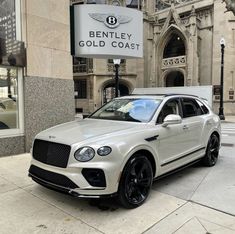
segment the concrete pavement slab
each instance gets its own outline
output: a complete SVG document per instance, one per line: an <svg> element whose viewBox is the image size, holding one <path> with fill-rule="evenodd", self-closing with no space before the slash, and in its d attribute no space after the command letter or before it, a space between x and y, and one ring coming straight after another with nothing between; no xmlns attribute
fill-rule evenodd
<svg viewBox="0 0 235 234"><path fill-rule="evenodd" d="M235 231L231 229L235 229L235 228L229 227L231 228L224 227L208 221L203 219L198 220L200 221L201 225L203 225L203 227L207 230L208 230L209 233L216 234L235 234Z"/></svg>
<svg viewBox="0 0 235 234"><path fill-rule="evenodd" d="M171 195L182 199L189 200L190 200L192 196L200 184L210 172L213 169L203 167L200 165L194 165L190 167L171 175L153 183L153 188L156 192L157 191Z"/></svg>
<svg viewBox="0 0 235 234"><path fill-rule="evenodd" d="M174 232L176 234L189 234L187 233L194 234L205 234L207 231L206 230L196 217L195 217L191 219L182 225L179 229Z"/></svg>
<svg viewBox="0 0 235 234"><path fill-rule="evenodd" d="M0 194L10 191L18 189L18 187L12 183L5 179L1 177L0 178Z"/></svg>
<svg viewBox="0 0 235 234"><path fill-rule="evenodd" d="M204 233L202 234L216 233L213 231L217 231L217 233L226 233L235 234L235 217L197 204L191 202L187 202L187 203L174 212L164 219L159 222L151 228L144 233L147 234L161 234L184 233L195 233L194 230L198 230L197 234ZM206 230L203 231L202 227Z"/></svg>
<svg viewBox="0 0 235 234"><path fill-rule="evenodd" d="M0 195L0 234L19 234L44 233L48 234L55 233L63 234L68 233L77 233L81 234L88 233L100 233L97 229L93 228L70 215L51 205L41 200L29 193L28 193L21 189L20 189L9 192Z"/></svg>
<svg viewBox="0 0 235 234"><path fill-rule="evenodd" d="M103 201L103 204L89 204L88 200L83 200L72 197L48 190L38 185L27 187L26 190L41 199L71 215L96 228L105 233L141 233L177 209L185 203L183 200L154 191L151 192L150 197L144 205L136 209L128 210L122 208L116 204L114 204L112 199Z"/></svg>
<svg viewBox="0 0 235 234"><path fill-rule="evenodd" d="M213 168L200 185L195 192L191 199L191 200L204 205L226 212L230 214L235 215L235 183L234 179L235 173L235 159L234 148L228 147L222 147L220 151L220 157L216 166L213 167Z"/></svg>
<svg viewBox="0 0 235 234"><path fill-rule="evenodd" d="M0 177L19 187L24 187L33 184L31 179L27 176L30 162L31 159L30 154L20 154L22 155L18 155L6 157L1 158L0 169Z"/></svg>

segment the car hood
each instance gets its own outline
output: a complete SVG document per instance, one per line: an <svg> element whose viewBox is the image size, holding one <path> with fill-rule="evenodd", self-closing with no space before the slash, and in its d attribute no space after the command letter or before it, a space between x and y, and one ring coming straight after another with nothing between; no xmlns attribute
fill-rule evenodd
<svg viewBox="0 0 235 234"><path fill-rule="evenodd" d="M74 121L59 125L48 129L38 134L36 137L37 138L44 140L67 144L71 145L72 144L80 142L97 137L102 136L111 137L115 133L122 131L126 131L127 129L134 128L138 125L143 125L140 123L125 122L117 121L113 121L90 119L85 119L80 121Z"/></svg>

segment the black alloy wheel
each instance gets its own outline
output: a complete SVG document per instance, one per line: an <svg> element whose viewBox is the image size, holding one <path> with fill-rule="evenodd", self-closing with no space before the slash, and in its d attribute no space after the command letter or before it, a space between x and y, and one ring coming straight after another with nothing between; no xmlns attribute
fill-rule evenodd
<svg viewBox="0 0 235 234"><path fill-rule="evenodd" d="M206 151L206 154L202 160L203 164L206 166L210 167L215 165L218 159L220 143L218 136L216 134L212 134L209 140Z"/></svg>
<svg viewBox="0 0 235 234"><path fill-rule="evenodd" d="M147 198L151 189L153 178L153 173L151 164L147 157L140 155L136 155L128 161L126 165L122 174L119 186L119 193L118 197L121 204L126 208L135 208L143 204L144 202Z"/></svg>

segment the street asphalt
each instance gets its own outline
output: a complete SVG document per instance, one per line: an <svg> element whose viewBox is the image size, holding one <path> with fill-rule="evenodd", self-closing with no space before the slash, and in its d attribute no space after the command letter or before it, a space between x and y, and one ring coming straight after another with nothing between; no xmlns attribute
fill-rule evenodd
<svg viewBox="0 0 235 234"><path fill-rule="evenodd" d="M220 157L215 167L208 168L197 165L192 166L179 172L154 182L152 190L149 198L144 205L136 209L131 210L127 210L119 206L113 199L103 200L96 200L78 199L49 190L35 183L27 176L30 160L30 154L24 154L0 158L0 234L19 234L44 233L57 234L116 233L123 233L170 234L174 233L179 234L235 234L235 121L235 117L228 117L222 124L222 146L220 152Z"/></svg>

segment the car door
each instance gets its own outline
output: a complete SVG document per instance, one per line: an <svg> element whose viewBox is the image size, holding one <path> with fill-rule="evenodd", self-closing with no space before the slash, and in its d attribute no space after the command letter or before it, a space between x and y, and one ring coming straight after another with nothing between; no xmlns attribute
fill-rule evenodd
<svg viewBox="0 0 235 234"><path fill-rule="evenodd" d="M182 123L178 124L170 125L166 127L163 127L162 124L165 117L170 114L177 114L181 116L183 115L180 100L179 98L173 98L166 102L159 113L157 120L156 128L157 128L159 134L156 149L157 147L157 151L161 168L161 174L170 170L173 168L178 166L177 160L181 157L184 150L183 146L185 145L186 137L185 131Z"/></svg>
<svg viewBox="0 0 235 234"><path fill-rule="evenodd" d="M183 112L183 118L182 120L183 128L185 136L185 140L182 145L183 149L184 149L184 153L191 153L201 149L202 148L202 144L201 139L204 126L204 118L202 117L203 113L203 111L199 105L194 98L189 98L185 97L181 99Z"/></svg>

